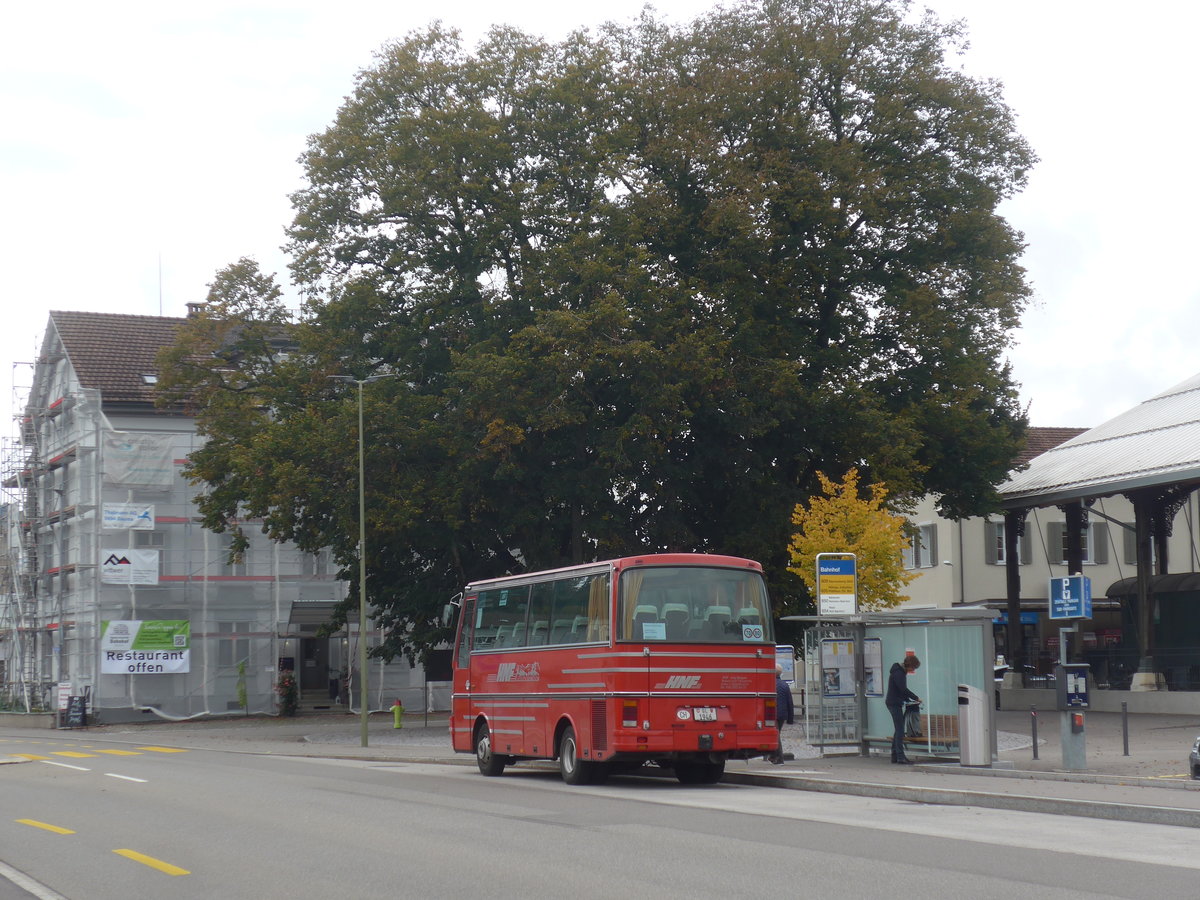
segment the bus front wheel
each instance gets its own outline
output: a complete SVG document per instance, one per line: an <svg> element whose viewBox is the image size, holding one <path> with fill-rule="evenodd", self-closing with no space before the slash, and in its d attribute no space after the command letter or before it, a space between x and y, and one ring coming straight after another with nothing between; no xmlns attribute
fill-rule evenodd
<svg viewBox="0 0 1200 900"><path fill-rule="evenodd" d="M494 752L490 737L490 732L486 724L481 724L476 732L475 747L475 753L479 770L483 775L491 777L501 775L504 770L506 761L505 757Z"/></svg>

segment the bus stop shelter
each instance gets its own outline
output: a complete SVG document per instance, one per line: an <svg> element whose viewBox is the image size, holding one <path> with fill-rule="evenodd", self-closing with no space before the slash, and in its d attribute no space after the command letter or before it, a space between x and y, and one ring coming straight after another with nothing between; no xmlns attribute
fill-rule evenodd
<svg viewBox="0 0 1200 900"><path fill-rule="evenodd" d="M935 758L958 758L963 765L990 766L995 758L993 611L981 608L923 609L904 608L835 616L791 616L784 620L812 623L804 635L805 716L809 742L825 753L845 753L852 748L866 757L873 748L890 747L893 730L892 718L884 703L890 667L914 652L922 664L909 679L909 688L923 700L916 734L905 740L908 752Z"/></svg>

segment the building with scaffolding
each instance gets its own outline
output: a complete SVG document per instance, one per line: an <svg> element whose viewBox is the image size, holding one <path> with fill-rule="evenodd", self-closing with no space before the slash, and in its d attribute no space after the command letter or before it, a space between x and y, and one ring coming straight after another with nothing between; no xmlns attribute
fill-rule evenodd
<svg viewBox="0 0 1200 900"><path fill-rule="evenodd" d="M231 559L230 536L202 528L192 501L197 491L180 472L202 439L184 410L155 407L156 354L174 342L183 318L52 311L37 360L13 366L18 432L4 444L0 514L6 539L0 560L0 708L26 713L65 710L68 697L84 698L89 716L105 722L140 720L151 714L170 719L279 711L275 688L281 670L293 670L301 692L301 709L350 710L358 695L357 640L377 644L380 635L359 629L355 615L341 632L328 638L317 633L348 588L331 567L328 553L309 554L248 529L250 548ZM389 708L398 697L414 712L439 703L422 670L404 662L371 662L367 676L372 708Z"/></svg>

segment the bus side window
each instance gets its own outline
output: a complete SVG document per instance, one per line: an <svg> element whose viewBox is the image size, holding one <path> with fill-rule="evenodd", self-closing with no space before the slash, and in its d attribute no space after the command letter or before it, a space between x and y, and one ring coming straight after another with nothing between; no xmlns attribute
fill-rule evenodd
<svg viewBox="0 0 1200 900"><path fill-rule="evenodd" d="M551 643L559 644L581 642L586 639L586 595L579 591L578 586L579 579L562 579L546 585L552 591L552 616L554 625Z"/></svg>
<svg viewBox="0 0 1200 900"><path fill-rule="evenodd" d="M480 592L477 600L479 611L476 617L476 627L475 650L523 646L525 641L525 621L529 595L528 585L512 588L495 588Z"/></svg>
<svg viewBox="0 0 1200 900"><path fill-rule="evenodd" d="M556 641L551 640L551 633L550 621L553 614L554 582L540 582L532 585L529 606L530 629L528 642L530 646L542 646Z"/></svg>

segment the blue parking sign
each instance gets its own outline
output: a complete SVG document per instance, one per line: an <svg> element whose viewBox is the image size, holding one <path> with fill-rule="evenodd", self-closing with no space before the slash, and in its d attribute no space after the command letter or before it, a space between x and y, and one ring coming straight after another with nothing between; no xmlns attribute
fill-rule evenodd
<svg viewBox="0 0 1200 900"><path fill-rule="evenodd" d="M1092 599L1090 578L1080 575L1065 577L1049 578L1049 607L1050 619L1092 618Z"/></svg>

